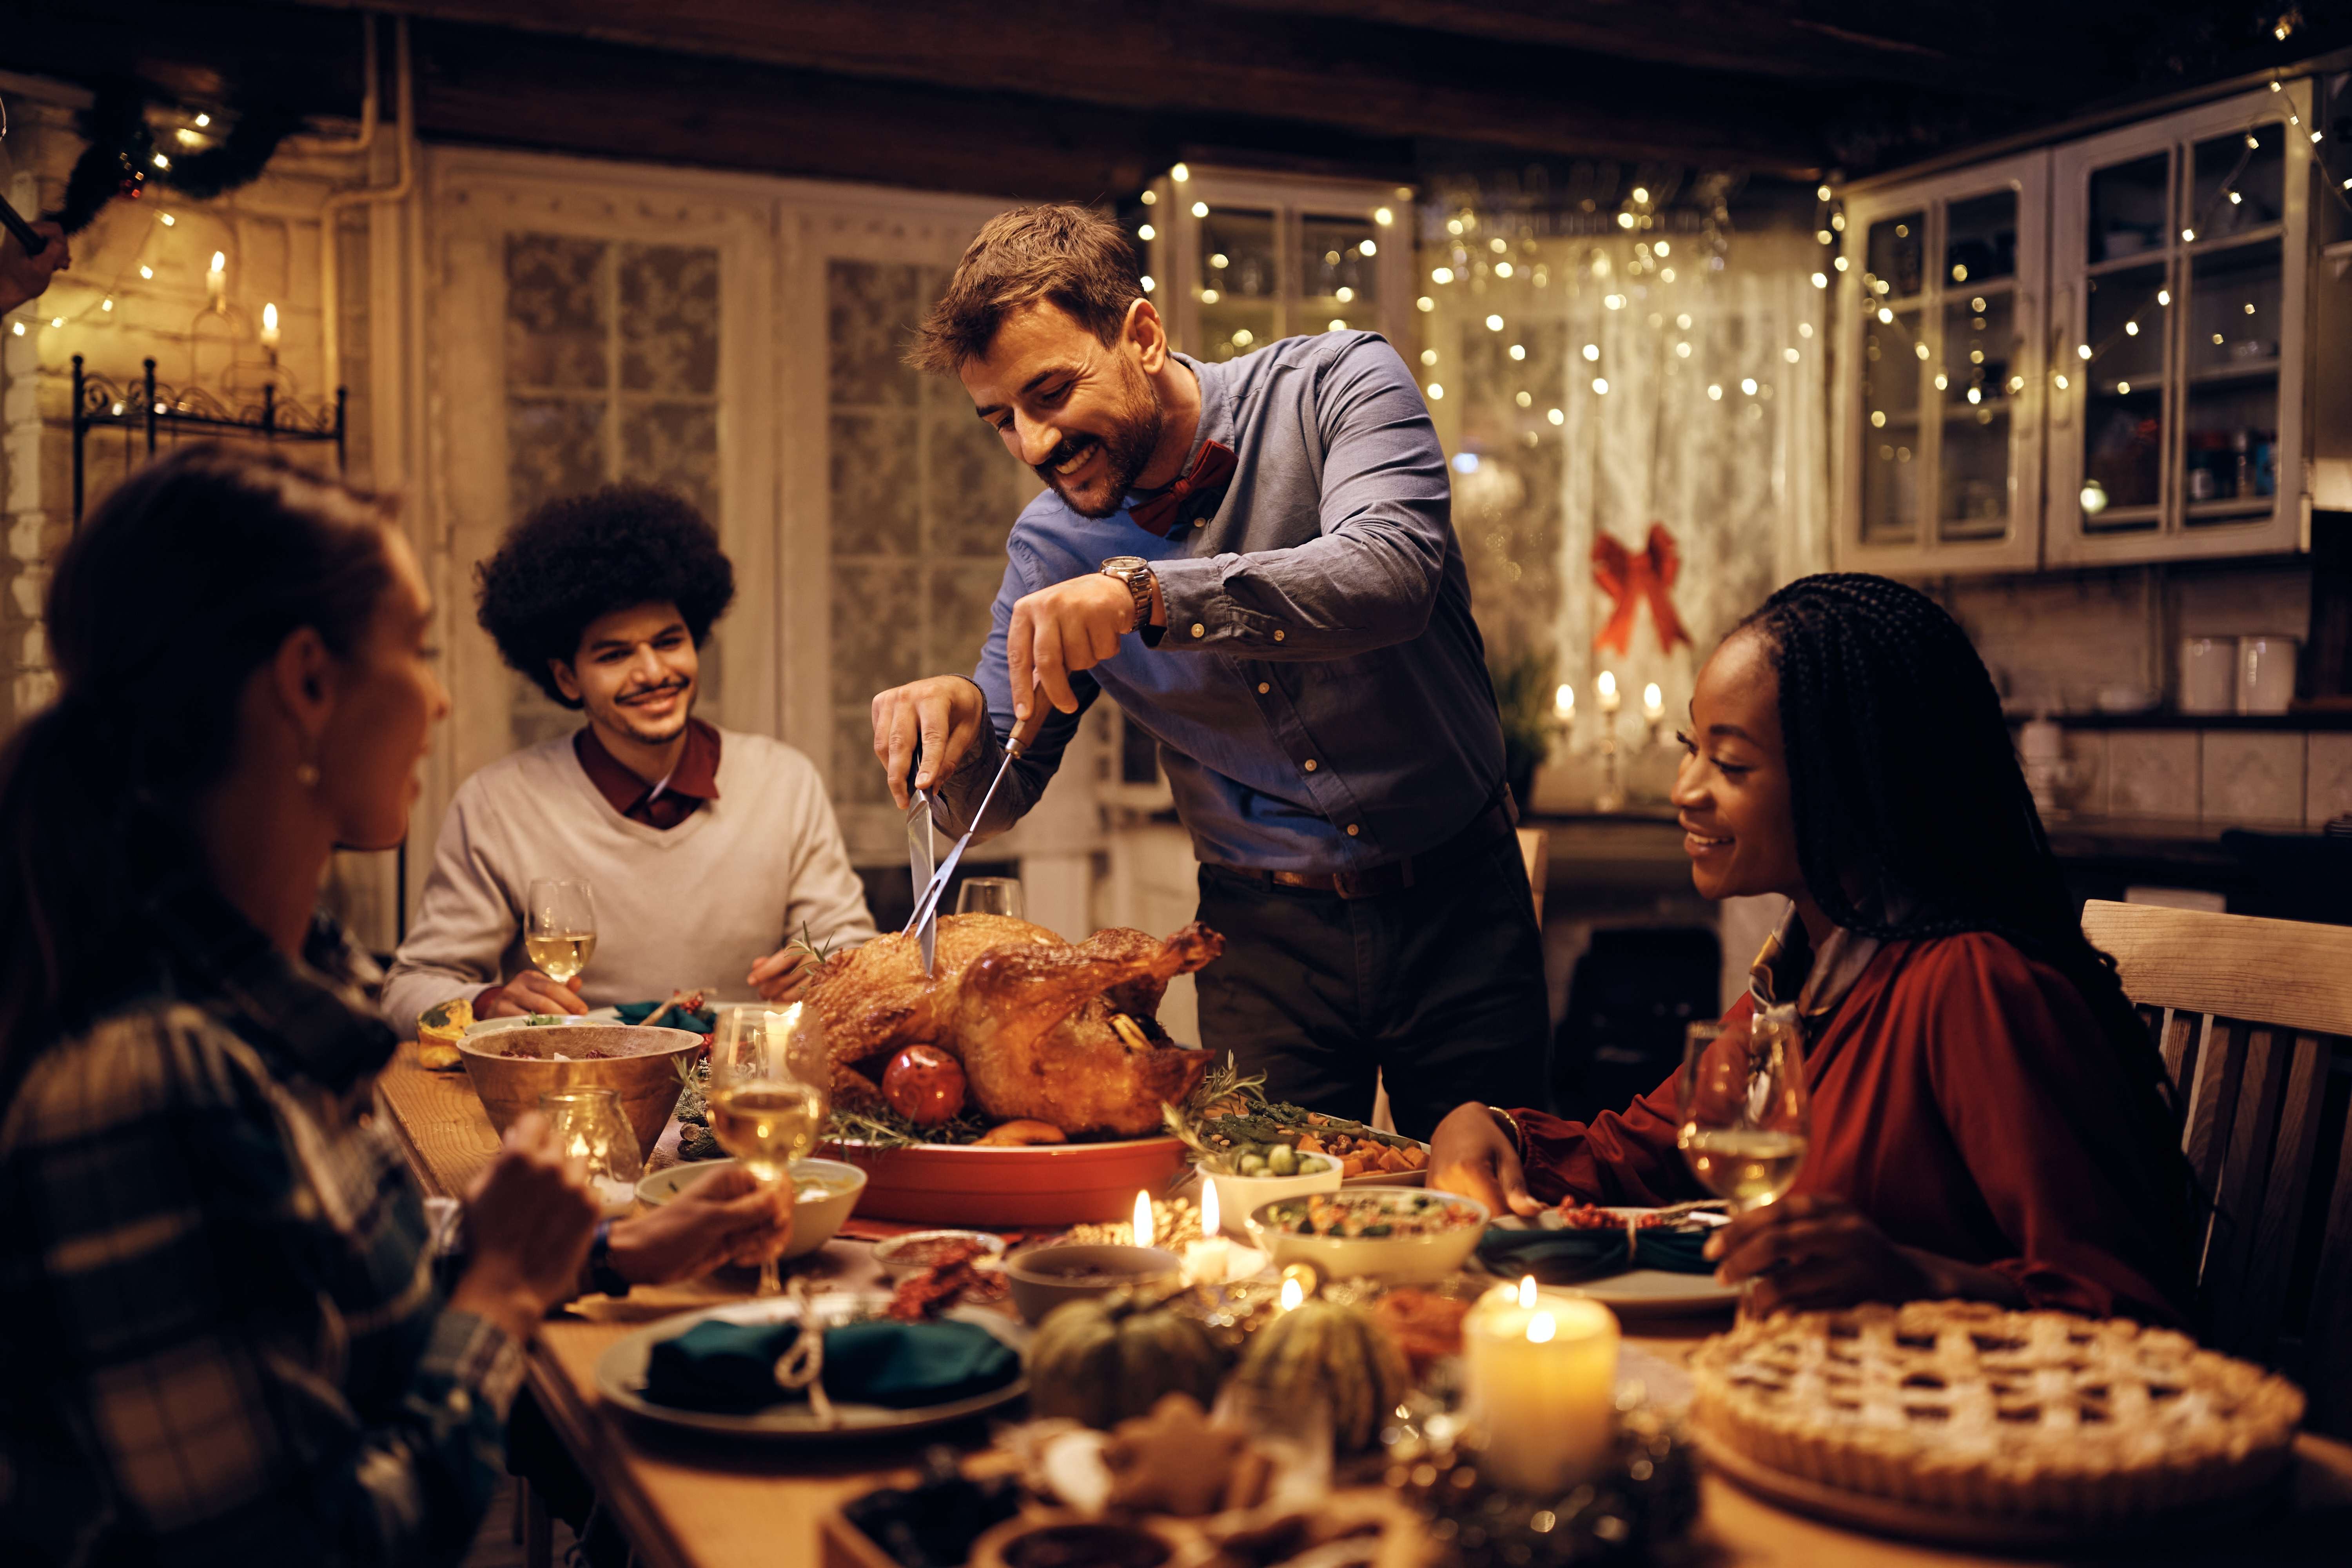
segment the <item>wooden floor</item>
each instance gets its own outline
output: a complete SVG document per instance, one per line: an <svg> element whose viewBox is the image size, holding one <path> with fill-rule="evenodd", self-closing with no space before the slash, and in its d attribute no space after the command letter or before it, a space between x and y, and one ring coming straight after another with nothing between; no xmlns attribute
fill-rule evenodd
<svg viewBox="0 0 2352 1568"><path fill-rule="evenodd" d="M461 1568L525 1568L524 1552L516 1525L517 1482L510 1476L502 1479L481 1528L461 1564ZM556 1568L562 1568L573 1539L570 1528L560 1520L551 1521L553 1533L552 1563Z"/></svg>

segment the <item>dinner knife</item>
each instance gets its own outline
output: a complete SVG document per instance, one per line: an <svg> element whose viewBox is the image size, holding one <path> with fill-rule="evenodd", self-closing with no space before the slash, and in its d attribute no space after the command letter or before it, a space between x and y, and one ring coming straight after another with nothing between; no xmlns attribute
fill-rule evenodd
<svg viewBox="0 0 2352 1568"><path fill-rule="evenodd" d="M1012 763L1024 753L1039 733L1050 707L1041 688L1033 693L1029 717L1016 723L1006 744L1004 755L989 787L970 819L971 826L959 837L930 879L906 930L917 932L936 917L937 904Z"/></svg>

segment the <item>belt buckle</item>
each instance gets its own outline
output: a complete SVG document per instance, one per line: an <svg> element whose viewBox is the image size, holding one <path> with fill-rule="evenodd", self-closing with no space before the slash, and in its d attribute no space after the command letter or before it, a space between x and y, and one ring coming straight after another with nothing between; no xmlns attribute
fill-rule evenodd
<svg viewBox="0 0 2352 1568"><path fill-rule="evenodd" d="M1343 900L1353 900L1364 895L1360 874L1342 871L1330 874L1334 892Z"/></svg>

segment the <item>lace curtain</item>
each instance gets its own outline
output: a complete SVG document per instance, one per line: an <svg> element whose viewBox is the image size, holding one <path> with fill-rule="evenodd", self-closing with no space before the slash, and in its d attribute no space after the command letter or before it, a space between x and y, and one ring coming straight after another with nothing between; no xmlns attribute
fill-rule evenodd
<svg viewBox="0 0 2352 1568"><path fill-rule="evenodd" d="M1617 730L1635 796L1662 797L1672 775L1672 731L1684 718L1696 668L1724 633L1783 581L1827 567L1826 293L1811 280L1818 252L1808 236L1736 237L1719 250L1704 236L1528 238L1493 234L1473 217L1462 236L1423 248L1419 283L1431 300L1419 370L1454 465L1455 521L1470 567L1477 615L1497 668L1528 654L1553 659L1552 681L1574 688L1577 724L1536 786L1545 806L1588 804L1598 788L1596 674L1612 670L1623 701ZM1593 545L1604 533L1640 555L1655 523L1664 525L1680 559L1671 600L1694 645L1663 652L1650 605L1636 610L1628 653L1595 650L1614 603L1593 581ZM1659 746L1644 749L1642 692L1658 683L1665 713Z"/></svg>

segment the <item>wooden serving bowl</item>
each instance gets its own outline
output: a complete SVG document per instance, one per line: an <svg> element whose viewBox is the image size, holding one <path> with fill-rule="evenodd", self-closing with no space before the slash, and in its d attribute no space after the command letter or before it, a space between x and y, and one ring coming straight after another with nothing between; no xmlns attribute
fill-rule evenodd
<svg viewBox="0 0 2352 1568"><path fill-rule="evenodd" d="M638 1139L640 1160L650 1154L676 1109L684 1087L679 1071L703 1046L703 1036L687 1030L609 1024L574 1024L502 1029L459 1041L457 1048L470 1081L496 1129L502 1133L520 1114L536 1109L541 1094L559 1089L602 1088L614 1090ZM602 1052L602 1058L582 1058L587 1051ZM557 1052L573 1059L553 1060Z"/></svg>

